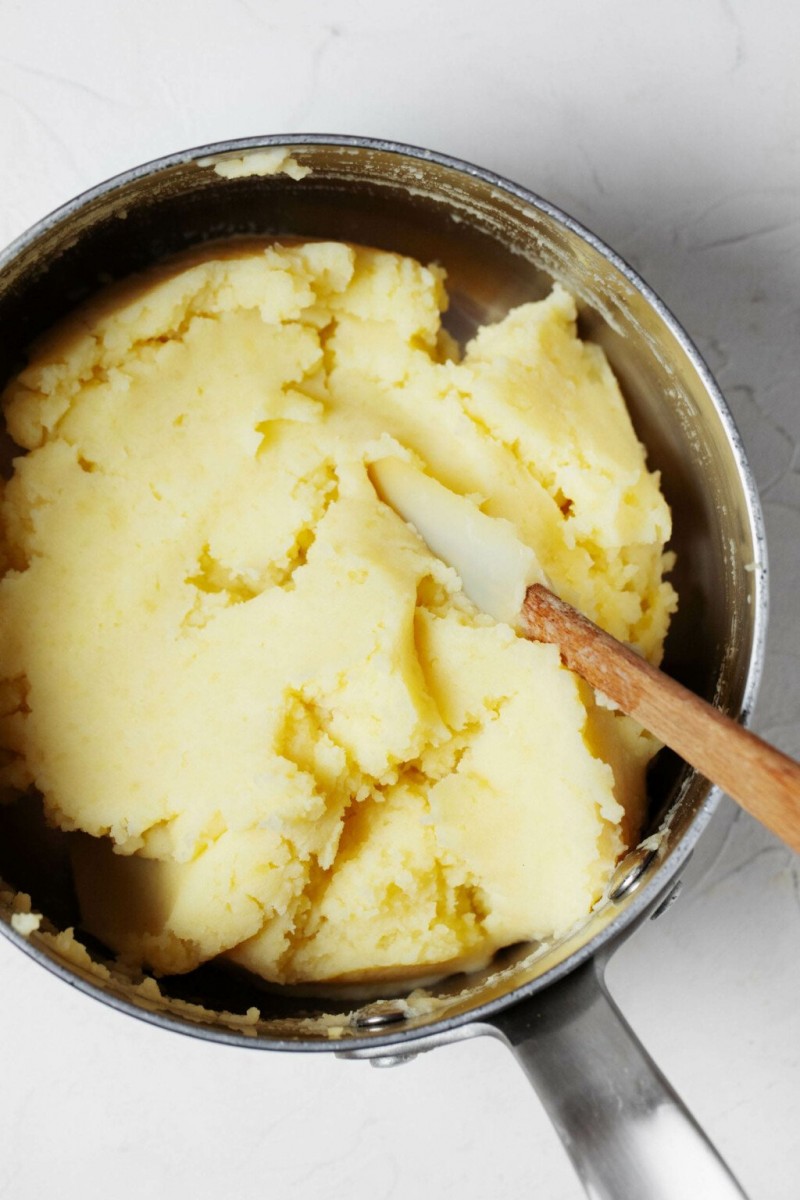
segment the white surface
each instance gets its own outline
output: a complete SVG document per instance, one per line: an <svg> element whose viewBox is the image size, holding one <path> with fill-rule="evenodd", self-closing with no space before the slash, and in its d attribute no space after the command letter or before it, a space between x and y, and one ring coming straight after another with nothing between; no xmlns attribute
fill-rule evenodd
<svg viewBox="0 0 800 1200"><path fill-rule="evenodd" d="M800 701L796 611L800 573L800 404L800 72L800 9L789 0L641 3L636 0L430 2L169 0L0 1L0 154L4 165L0 209L0 239L4 244L51 208L103 177L160 154L221 137L292 131L353 132L415 142L478 162L532 187L583 221L634 263L682 320L706 354L735 412L764 497L772 562L773 602L768 665L756 724L786 749L800 754ZM210 1198L433 1197L577 1200L582 1194L553 1131L511 1056L495 1043L476 1041L430 1054L399 1070L378 1072L363 1064L232 1050L166 1034L118 1015L74 992L0 940L4 1022L0 1031L0 1198L23 1200L45 1196ZM795 1200L799 1193L800 888L797 860L748 820L725 811L698 850L708 869L662 919L642 929L613 962L610 981L625 1013L756 1200Z"/></svg>

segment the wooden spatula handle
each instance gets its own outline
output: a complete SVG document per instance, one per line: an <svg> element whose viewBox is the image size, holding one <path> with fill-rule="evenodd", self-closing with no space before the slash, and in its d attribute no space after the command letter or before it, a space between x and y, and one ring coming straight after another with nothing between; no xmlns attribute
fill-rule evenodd
<svg viewBox="0 0 800 1200"><path fill-rule="evenodd" d="M529 586L523 605L520 625L525 637L558 645L563 662L723 790L793 849L800 853L800 765L753 734L648 663L539 584Z"/></svg>

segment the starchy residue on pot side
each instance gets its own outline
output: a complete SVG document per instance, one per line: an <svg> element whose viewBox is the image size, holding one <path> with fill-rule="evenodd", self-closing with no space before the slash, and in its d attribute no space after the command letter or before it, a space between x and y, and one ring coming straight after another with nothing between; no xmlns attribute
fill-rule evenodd
<svg viewBox="0 0 800 1200"><path fill-rule="evenodd" d="M299 181L311 173L311 168L302 165L293 157L289 148L283 147L270 147L246 151L240 155L221 154L196 160L199 167L212 167L215 173L224 178L233 179L251 176L263 176L284 174L295 180Z"/></svg>
<svg viewBox="0 0 800 1200"><path fill-rule="evenodd" d="M51 820L69 832L84 925L127 960L173 974L222 954L272 981L364 980L474 965L505 944L559 934L591 911L625 845L636 840L653 741L561 666L555 647L528 643L472 606L455 575L377 495L368 468L383 457L405 458L481 509L510 520L564 598L657 661L675 598L663 572L671 518L601 349L576 337L574 299L560 287L479 332L458 360L439 323L446 300L443 271L396 255L329 242L210 251L107 292L44 338L3 398L10 432L24 450L1 500L5 577L0 585L0 662L5 785L41 790Z"/></svg>

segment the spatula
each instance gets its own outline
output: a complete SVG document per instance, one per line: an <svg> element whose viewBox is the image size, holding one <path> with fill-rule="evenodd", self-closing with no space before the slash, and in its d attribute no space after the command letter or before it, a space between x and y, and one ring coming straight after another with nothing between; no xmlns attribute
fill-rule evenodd
<svg viewBox="0 0 800 1200"><path fill-rule="evenodd" d="M384 458L370 465L370 476L380 498L415 528L434 554L458 572L465 592L476 606L497 620L507 622L528 639L556 644L565 664L715 784L795 851L800 853L800 765L753 734L613 638L553 593L533 551L520 541L511 522L484 514L468 499L452 491L402 458Z"/></svg>

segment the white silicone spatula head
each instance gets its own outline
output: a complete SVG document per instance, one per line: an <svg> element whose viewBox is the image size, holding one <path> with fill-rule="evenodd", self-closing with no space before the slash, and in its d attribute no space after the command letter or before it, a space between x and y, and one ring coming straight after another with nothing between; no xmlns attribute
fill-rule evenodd
<svg viewBox="0 0 800 1200"><path fill-rule="evenodd" d="M512 524L504 519L487 516L469 499L452 491L408 462L397 457L388 457L372 463L370 477L380 497L417 531L435 555L454 569L460 577L466 594L478 608L500 622L517 625L527 587L534 583L547 583L534 551L522 542Z"/></svg>

